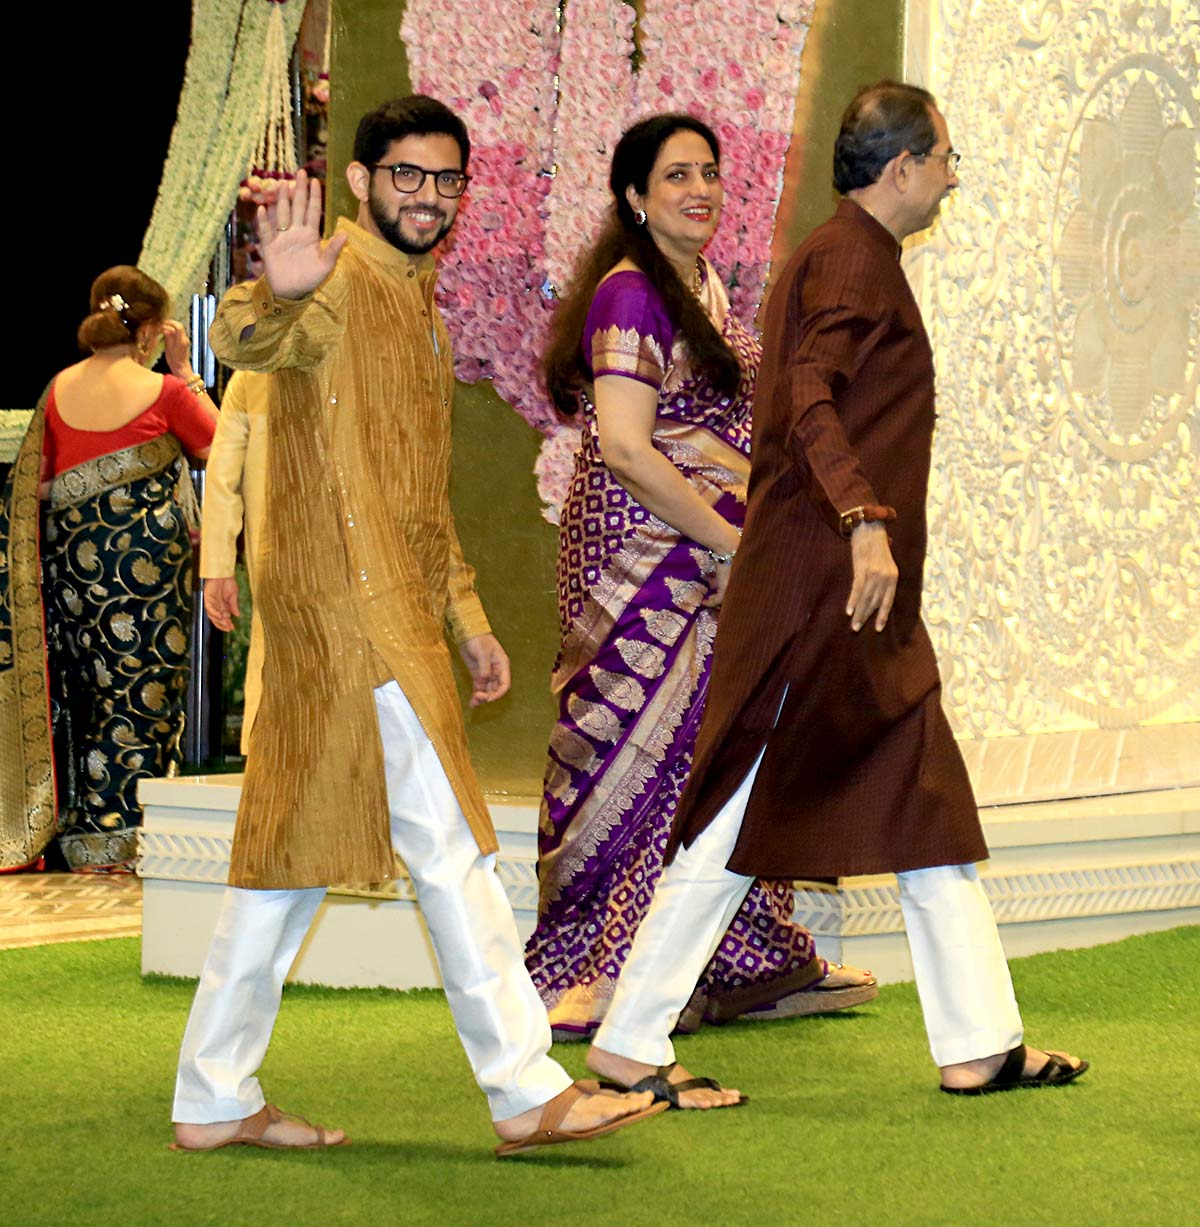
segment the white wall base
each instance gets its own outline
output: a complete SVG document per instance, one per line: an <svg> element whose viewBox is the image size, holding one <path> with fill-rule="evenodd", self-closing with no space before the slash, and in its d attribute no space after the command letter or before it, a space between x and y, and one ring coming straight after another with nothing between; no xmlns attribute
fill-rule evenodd
<svg viewBox="0 0 1200 1227"><path fill-rule="evenodd" d="M139 841L139 872L143 882L142 972L198 977L213 931L227 876L234 821L242 783L240 774L142 781L139 794L145 808L145 822ZM321 906L288 980L339 987L441 987L432 946L411 883L400 867L400 876L378 889L350 884L332 888ZM523 942L535 927L537 902L536 853L537 810L531 802L492 802L491 809L500 844L497 870L506 888Z"/></svg>
<svg viewBox="0 0 1200 1227"><path fill-rule="evenodd" d="M981 872L1010 956L1094 945L1134 934L1200 922L1200 787L989 808L981 810L992 857ZM142 971L197 977L211 936L226 876L241 776L143 781L140 793L146 812L138 870L144 880ZM351 885L330 890L289 977L294 981L344 987L429 987L440 983L427 933L407 877L402 876L379 891ZM799 886L795 916L815 933L821 954L871 968L883 983L913 978L893 876L845 878L839 889ZM524 940L536 919L536 807L531 801L491 801L500 844L498 867Z"/></svg>
<svg viewBox="0 0 1200 1227"><path fill-rule="evenodd" d="M981 869L981 878L997 917L1005 949L1011 958L1051 950L1092 946L1134 935L1200 922L1200 787L1102 797L982 808L981 814L992 857ZM818 948L827 956L872 969L883 983L913 978L894 876L844 878L838 889L800 886L795 916L818 936Z"/></svg>

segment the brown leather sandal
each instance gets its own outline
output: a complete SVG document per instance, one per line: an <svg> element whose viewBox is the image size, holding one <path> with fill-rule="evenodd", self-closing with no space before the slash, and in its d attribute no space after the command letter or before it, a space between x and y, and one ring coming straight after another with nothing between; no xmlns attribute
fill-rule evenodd
<svg viewBox="0 0 1200 1227"><path fill-rule="evenodd" d="M243 1145L268 1149L294 1149L315 1150L350 1145L350 1140L346 1137L337 1142L328 1142L325 1127L312 1124L303 1118L293 1114L285 1113L272 1104L266 1104L262 1109L241 1121L234 1135L213 1145L203 1146L188 1146L175 1142L170 1144L169 1149L184 1152L201 1152L214 1151L232 1145ZM316 1130L317 1141L306 1143L284 1143L265 1140L263 1136L270 1125L288 1120Z"/></svg>
<svg viewBox="0 0 1200 1227"><path fill-rule="evenodd" d="M595 1093L595 1082L577 1081L543 1105L542 1112L537 1129L523 1138L501 1143L495 1147L495 1154L501 1159L547 1146L593 1139L665 1111L668 1106L665 1102L656 1102L646 1109L586 1130L571 1131L558 1128L570 1109L583 1095Z"/></svg>

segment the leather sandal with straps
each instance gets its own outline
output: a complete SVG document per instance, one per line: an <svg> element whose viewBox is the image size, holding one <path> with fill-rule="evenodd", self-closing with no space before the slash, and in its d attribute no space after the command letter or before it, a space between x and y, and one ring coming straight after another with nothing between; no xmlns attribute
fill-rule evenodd
<svg viewBox="0 0 1200 1227"><path fill-rule="evenodd" d="M595 1084L589 1081L577 1081L543 1105L537 1129L522 1138L504 1142L495 1147L497 1157L504 1158L552 1145L590 1140L604 1135L667 1110L667 1104L656 1101L644 1110L626 1115L586 1130L564 1130L559 1127L574 1104L586 1094L595 1093Z"/></svg>
<svg viewBox="0 0 1200 1227"><path fill-rule="evenodd" d="M351 1141L347 1137L335 1142L328 1141L326 1131L323 1126L313 1125L302 1117L284 1112L274 1105L266 1104L262 1109L241 1121L236 1132L230 1137L211 1145L199 1146L187 1146L175 1141L168 1149L183 1152L204 1152L218 1150L228 1146L241 1145L270 1149L305 1150L317 1150L349 1145ZM304 1143L289 1143L266 1140L263 1136L272 1125L287 1121L316 1131L316 1141Z"/></svg>
<svg viewBox="0 0 1200 1227"><path fill-rule="evenodd" d="M1078 1066L1073 1066L1067 1061L1053 1054L1047 1054L1047 1061L1035 1075L1025 1077L1026 1046L1022 1044L1008 1052L1004 1061L997 1073L987 1082L976 1086L960 1087L940 1086L941 1091L951 1094L975 1096L1018 1089L1032 1089L1041 1087L1066 1085L1082 1075L1089 1067L1089 1062L1081 1060Z"/></svg>
<svg viewBox="0 0 1200 1227"><path fill-rule="evenodd" d="M674 1083L670 1081L669 1075L676 1067L677 1061L657 1068L654 1074L644 1077L631 1086L626 1087L609 1080L600 1080L597 1085L601 1090L621 1092L640 1092L648 1090L654 1094L656 1101L664 1102L673 1110L684 1110L679 1101L679 1095L695 1089L725 1090L715 1078L697 1077ZM739 1094L738 1101L717 1107L733 1107L742 1106L749 1102L749 1096Z"/></svg>

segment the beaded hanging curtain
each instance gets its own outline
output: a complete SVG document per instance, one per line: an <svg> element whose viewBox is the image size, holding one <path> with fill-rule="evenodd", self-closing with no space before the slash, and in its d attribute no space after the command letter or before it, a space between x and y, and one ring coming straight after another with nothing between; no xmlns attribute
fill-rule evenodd
<svg viewBox="0 0 1200 1227"><path fill-rule="evenodd" d="M288 66L290 42L286 39L282 19L282 6L276 5L268 26L265 54L265 70L262 81L261 104L264 120L253 156L253 167L283 173L295 171L296 155Z"/></svg>
<svg viewBox="0 0 1200 1227"><path fill-rule="evenodd" d="M304 0L194 0L190 49L176 121L153 215L145 236L138 266L165 286L176 304L185 303L203 287L209 263L238 194L239 185L253 162L267 169L295 169L295 151L290 131L287 63L304 11ZM275 110L284 106L287 120L281 124ZM284 167L263 164L282 158L289 159Z"/></svg>
<svg viewBox="0 0 1200 1227"><path fill-rule="evenodd" d="M282 21L274 14L268 26L260 100L261 126L254 147L247 176L241 183L240 200L253 200L255 204L273 204L282 181L294 178L297 167L296 141L289 66L291 40L286 39Z"/></svg>

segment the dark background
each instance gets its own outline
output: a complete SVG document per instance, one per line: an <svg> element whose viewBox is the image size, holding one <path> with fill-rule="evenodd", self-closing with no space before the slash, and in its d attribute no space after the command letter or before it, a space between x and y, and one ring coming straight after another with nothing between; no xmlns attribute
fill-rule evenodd
<svg viewBox="0 0 1200 1227"><path fill-rule="evenodd" d="M52 375L81 356L75 341L76 328L87 313L90 284L99 273L117 263L136 263L153 207L176 114L190 39L191 5L188 0L125 0L119 5L22 5L19 35L8 44L10 165L15 173L8 183L3 284L0 288L9 338L0 372L0 409L32 408Z"/></svg>

